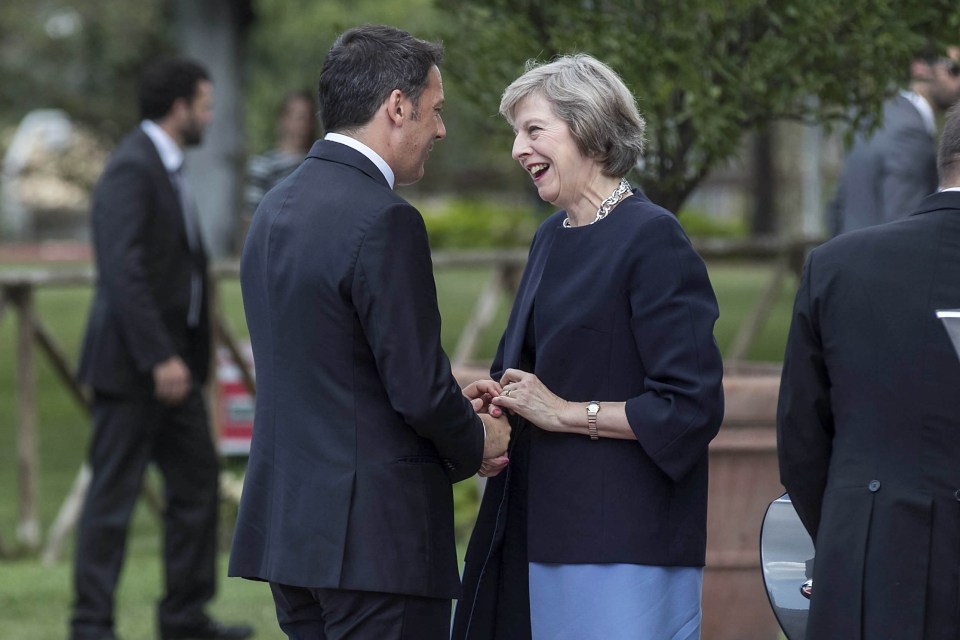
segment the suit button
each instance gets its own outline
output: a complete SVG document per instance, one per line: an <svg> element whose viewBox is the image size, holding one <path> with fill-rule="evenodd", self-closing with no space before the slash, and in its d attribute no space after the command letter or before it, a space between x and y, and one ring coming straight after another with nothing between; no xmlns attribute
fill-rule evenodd
<svg viewBox="0 0 960 640"><path fill-rule="evenodd" d="M960 501L960 489L959 489L955 491L954 496L957 501Z"/></svg>
<svg viewBox="0 0 960 640"><path fill-rule="evenodd" d="M879 480L872 480L868 485L868 489L872 492L876 492L879 491L881 484Z"/></svg>

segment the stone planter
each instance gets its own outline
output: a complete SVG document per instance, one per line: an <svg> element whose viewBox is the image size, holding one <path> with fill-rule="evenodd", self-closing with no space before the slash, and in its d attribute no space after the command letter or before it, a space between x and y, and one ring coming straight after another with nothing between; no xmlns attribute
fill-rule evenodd
<svg viewBox="0 0 960 640"><path fill-rule="evenodd" d="M703 640L775 640L778 636L779 628L767 599L760 568L759 543L761 523L768 504L783 493L777 464L775 421L780 375L780 364L729 365L724 375L725 415L720 432L710 446L710 483L708 505L707 561L703 589Z"/></svg>

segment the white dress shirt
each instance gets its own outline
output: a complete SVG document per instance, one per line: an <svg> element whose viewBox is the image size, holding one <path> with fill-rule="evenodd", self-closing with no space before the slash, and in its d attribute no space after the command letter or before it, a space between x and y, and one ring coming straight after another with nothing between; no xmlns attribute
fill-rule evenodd
<svg viewBox="0 0 960 640"><path fill-rule="evenodd" d="M385 177L391 189L394 189L395 177L393 171L382 157L366 145L359 141L348 136L336 133L327 133L323 139L346 145L358 151L364 155L374 163Z"/></svg>

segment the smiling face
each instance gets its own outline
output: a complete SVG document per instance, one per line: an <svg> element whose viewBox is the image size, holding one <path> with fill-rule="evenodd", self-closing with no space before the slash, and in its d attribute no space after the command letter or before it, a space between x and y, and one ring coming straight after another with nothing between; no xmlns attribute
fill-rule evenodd
<svg viewBox="0 0 960 640"><path fill-rule="evenodd" d="M407 97L403 97L410 116L403 122L403 152L400 156L400 161L395 170L397 184L404 185L412 184L420 180L424 174L424 166L435 141L445 138L446 132L441 114L444 101L444 96L441 76L438 68L434 65L429 72L427 85L420 96L417 110L413 108L413 102Z"/></svg>
<svg viewBox="0 0 960 640"><path fill-rule="evenodd" d="M523 99L518 103L513 115L515 138L512 155L532 178L542 200L568 210L583 197L589 186L600 172L599 164L582 154L567 124L555 114L546 98L536 93Z"/></svg>

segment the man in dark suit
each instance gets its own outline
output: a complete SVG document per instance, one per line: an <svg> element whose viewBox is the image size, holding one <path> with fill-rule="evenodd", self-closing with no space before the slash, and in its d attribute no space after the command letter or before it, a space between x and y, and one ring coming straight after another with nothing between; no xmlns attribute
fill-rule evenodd
<svg viewBox="0 0 960 640"><path fill-rule="evenodd" d="M960 628L957 603L960 596L960 390L960 362L935 311L960 308L960 108L953 107L946 119L938 156L941 191L929 196L905 219L840 236L813 251L807 260L796 300L784 363L777 422L781 479L815 544L816 554L807 638L820 640L879 639L957 639Z"/></svg>
<svg viewBox="0 0 960 640"><path fill-rule="evenodd" d="M92 223L98 278L79 369L79 379L94 390L94 428L89 459L93 474L79 526L76 548L71 636L76 640L114 638L114 598L129 522L148 462L156 463L165 480L164 544L165 594L157 609L162 640L194 638L247 638L253 631L247 626L225 626L208 617L203 608L214 595L218 505L218 461L209 430L201 388L207 377L210 349L207 303L206 258L192 199L180 172L185 148L199 143L212 115L212 86L206 71L192 60L164 60L153 64L142 74L139 95L142 122L117 147L93 193Z"/></svg>
<svg viewBox="0 0 960 640"><path fill-rule="evenodd" d="M290 638L431 640L449 637L450 599L459 594L451 483L473 476L483 461L504 454L509 436L507 420L474 412L500 388L493 382L473 384L462 394L440 344L440 320L425 227L419 212L391 189L420 180L432 145L446 135L442 119L441 48L388 26L364 26L342 33L329 52L320 75L319 102L326 138L315 143L302 165L267 195L254 214L241 261L241 286L259 382L254 432L228 574L271 582L280 626Z"/></svg>
<svg viewBox="0 0 960 640"><path fill-rule="evenodd" d="M960 48L950 47L945 55L933 48L919 55L911 63L909 88L901 91L884 104L880 123L877 129L858 133L854 145L845 161L836 194L829 207L827 216L830 234L834 235L898 219L913 211L923 197L935 191L937 186L935 114L942 114L960 99Z"/></svg>

